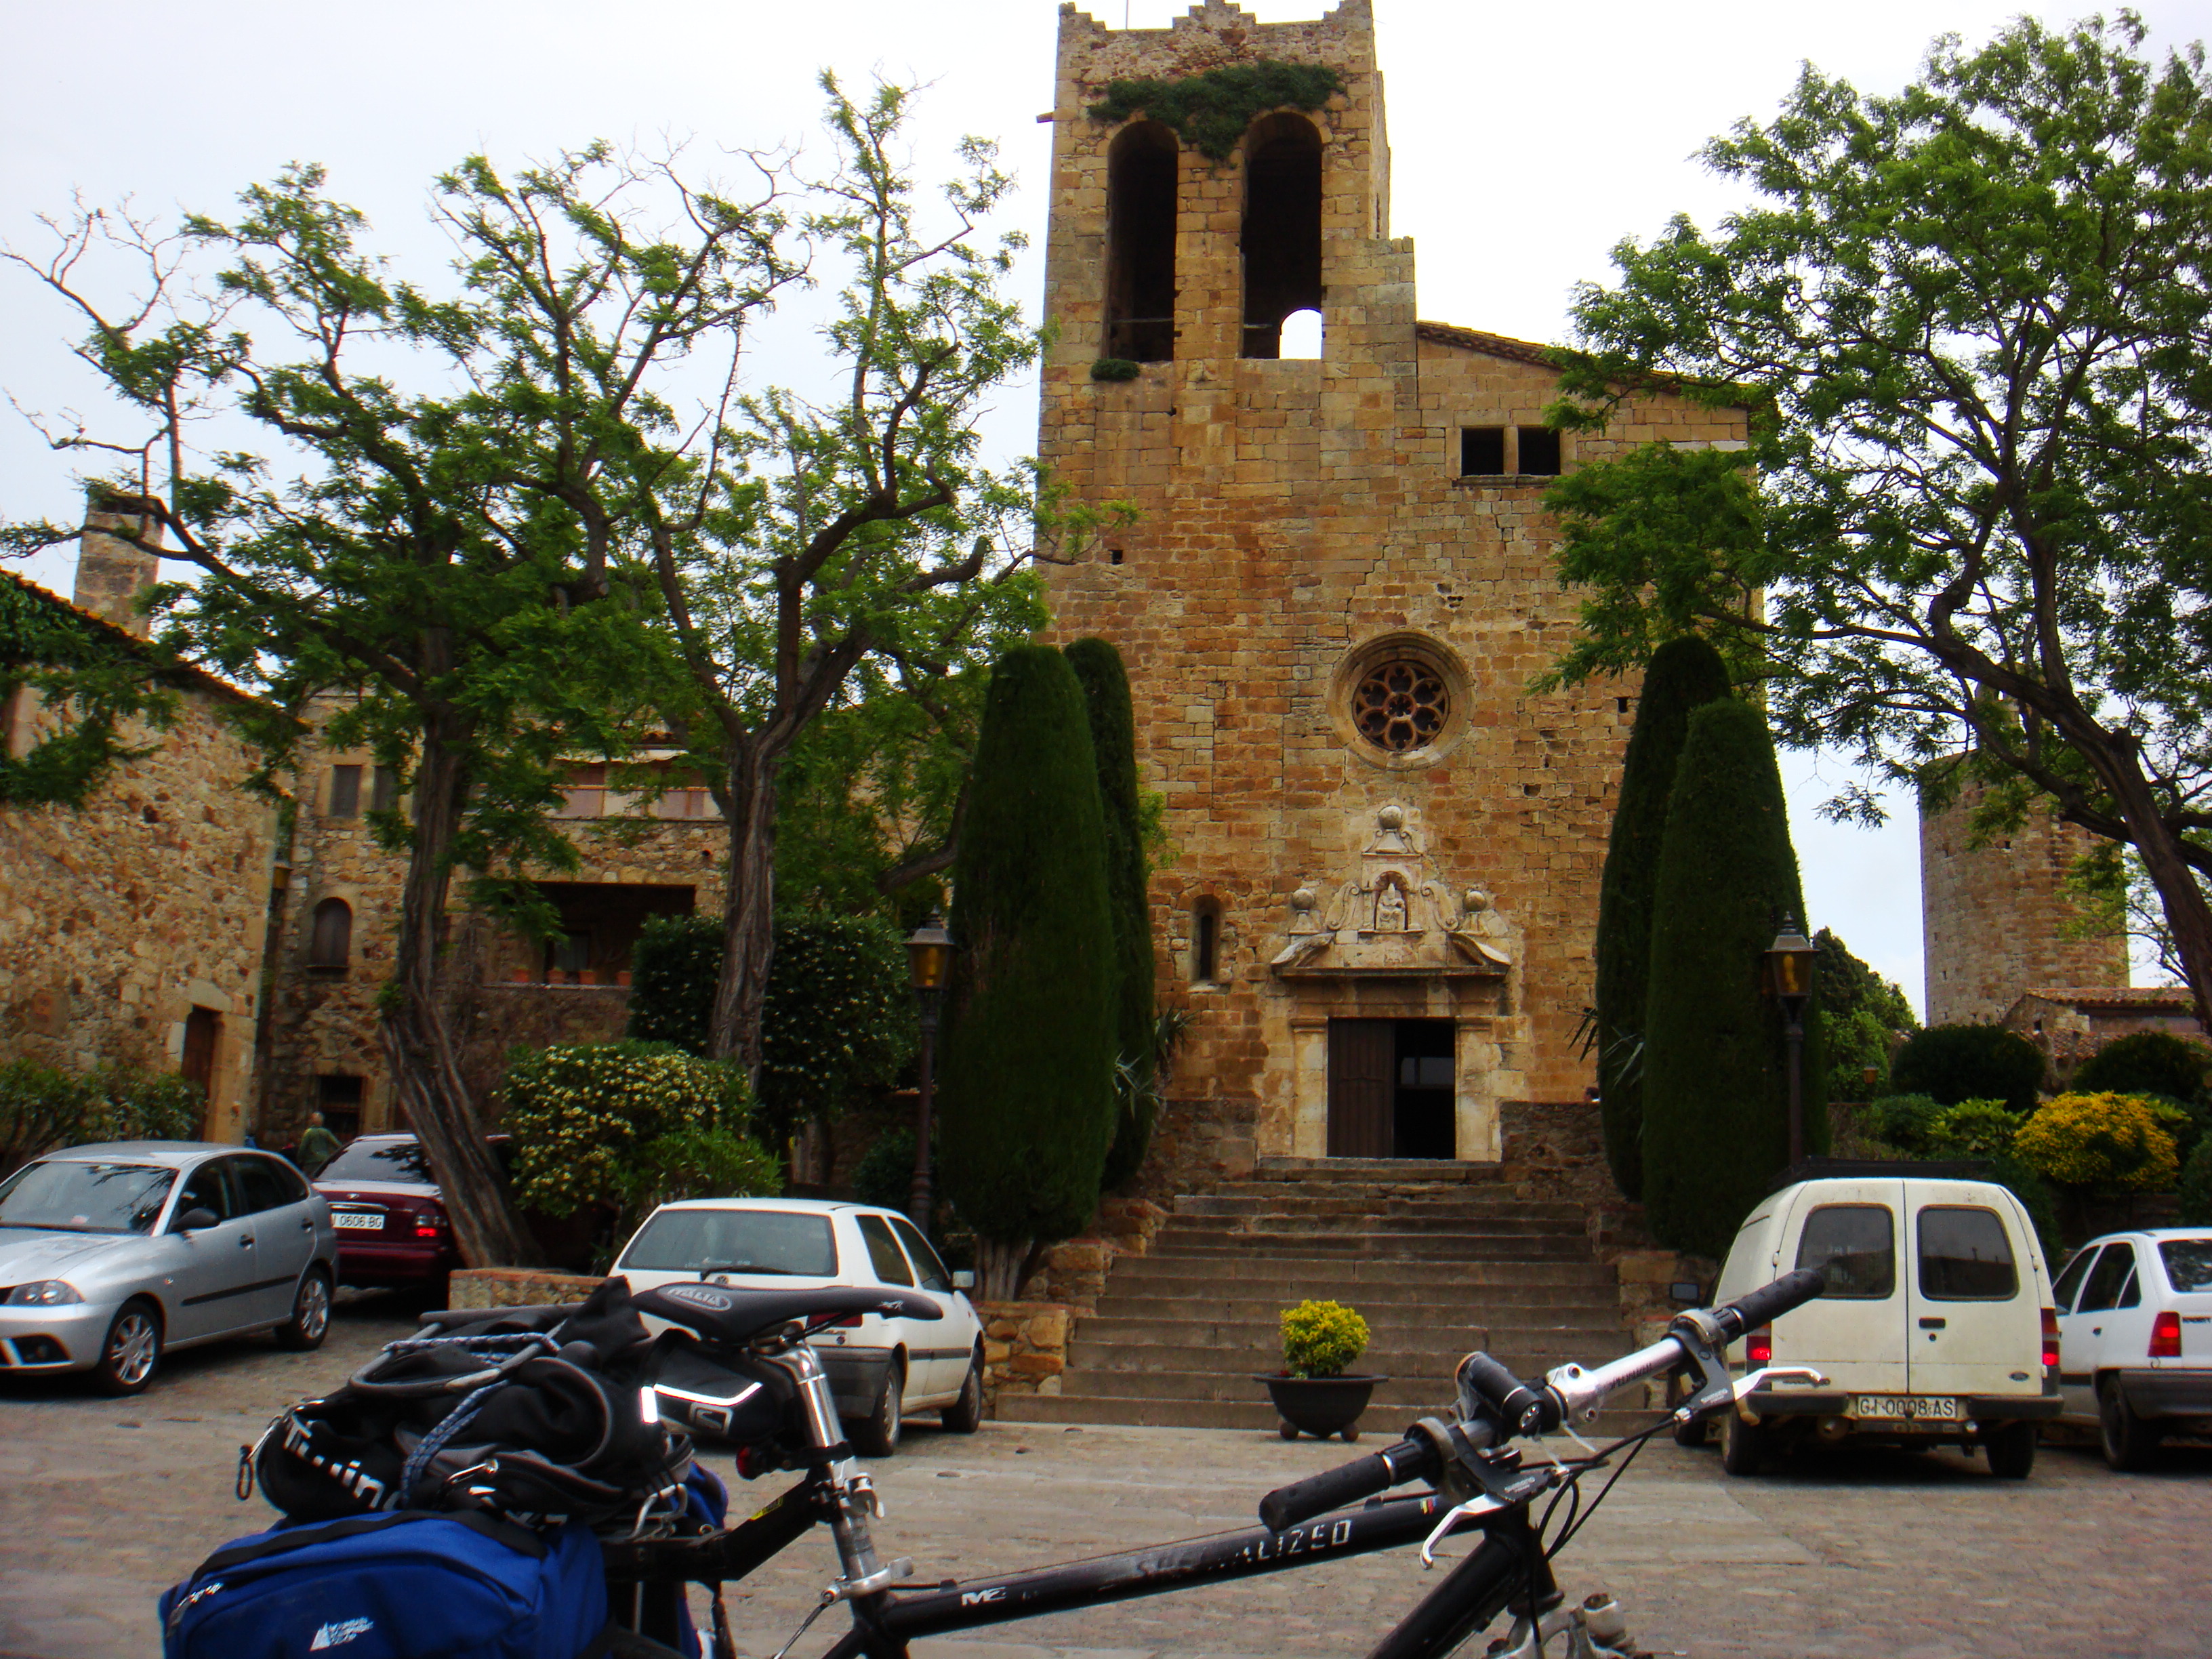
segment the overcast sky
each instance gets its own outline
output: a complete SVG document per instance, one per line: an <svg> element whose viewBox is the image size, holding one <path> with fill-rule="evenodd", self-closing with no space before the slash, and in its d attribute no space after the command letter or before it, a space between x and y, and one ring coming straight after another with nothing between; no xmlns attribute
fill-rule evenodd
<svg viewBox="0 0 2212 1659"><path fill-rule="evenodd" d="M36 216L132 195L142 211L226 211L238 189L298 160L325 164L334 192L368 212L378 243L409 270L435 271L447 256L422 207L430 177L471 152L510 165L599 137L646 146L684 137L706 159L718 149L811 143L823 66L860 83L872 72L929 83L916 139L921 176L944 177L958 133L993 137L1025 186L1009 216L1036 243L1017 283L1033 315L1041 288L1043 196L1058 9L1048 0L822 0L802 5L680 0L443 0L345 8L204 0L192 5L0 0L9 86L0 112L0 240L31 253L44 246ZM1937 32L1983 40L2022 8L1979 0L1873 0L1659 6L1595 0L1569 7L1376 0L1393 161L1392 234L1416 238L1421 316L1534 340L1559 338L1572 284L1608 275L1607 251L1623 234L1649 234L1678 210L1710 222L1734 199L1692 159L1699 143L1741 117L1770 115L1806 60L1871 91L1902 85ZM1810 809L1846 775L1833 758L1784 756L1813 926L1828 926L1921 1000L1917 833L1909 809L1880 833L1821 825ZM27 409L112 419L66 350L74 327L51 300L14 270L0 270L0 387ZM70 519L79 508L74 464L0 404L0 517ZM2142 7L2160 49L2211 33L2212 0L2166 0ZM1034 447L1034 389L1024 387L998 411L992 435L1008 456ZM803 309L769 346L760 378L801 378L808 362ZM1185 7L1115 0L1088 9L1108 25L1162 27ZM1248 5L1264 21L1315 16L1319 0ZM54 555L27 573L67 592L70 561Z"/></svg>

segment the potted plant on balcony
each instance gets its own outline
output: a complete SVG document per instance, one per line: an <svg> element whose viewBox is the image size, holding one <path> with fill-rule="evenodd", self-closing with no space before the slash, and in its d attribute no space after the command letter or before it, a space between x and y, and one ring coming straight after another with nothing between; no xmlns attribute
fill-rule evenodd
<svg viewBox="0 0 2212 1659"><path fill-rule="evenodd" d="M1348 1374L1345 1370L1365 1350L1370 1335L1366 1322L1354 1310L1338 1303L1307 1300L1280 1312L1285 1370L1255 1377L1267 1387L1279 1418L1279 1431L1284 1439L1295 1439L1301 1431L1323 1438L1337 1434L1348 1443L1358 1439L1357 1423L1374 1388L1389 1377L1371 1374Z"/></svg>

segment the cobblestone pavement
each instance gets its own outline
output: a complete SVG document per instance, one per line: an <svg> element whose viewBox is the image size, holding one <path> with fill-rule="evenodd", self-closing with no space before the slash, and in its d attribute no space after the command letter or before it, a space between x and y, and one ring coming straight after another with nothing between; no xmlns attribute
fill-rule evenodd
<svg viewBox="0 0 2212 1659"><path fill-rule="evenodd" d="M1569 1594L1612 1589L1647 1646L1717 1659L1765 1656L1861 1659L2212 1654L2202 1593L2212 1578L2212 1449L2173 1448L2154 1474L2118 1478L2087 1451L2045 1447L2030 1482L2005 1484L1959 1454L1831 1453L1758 1480L1728 1480L1712 1452L1686 1452L1662 1440L1650 1446L1559 1563ZM266 1524L267 1509L232 1498L236 1452L288 1399L333 1387L381 1342L412 1325L406 1310L369 1300L343 1309L319 1354L285 1355L261 1339L174 1357L166 1378L137 1400L103 1401L63 1380L13 1383L0 1397L0 1659L125 1659L160 1651L151 1611L159 1591L224 1540ZM878 1535L886 1554L911 1554L923 1578L973 1575L1251 1524L1253 1504L1267 1488L1342 1460L1348 1448L1219 1431L991 1425L972 1437L911 1424L902 1455L876 1466L888 1514ZM1130 1659L1361 1654L1432 1582L1407 1550L916 1644L917 1659ZM775 1650L835 1567L825 1534L803 1541L733 1595L732 1618L749 1659ZM836 1634L833 1613L796 1650L818 1656Z"/></svg>

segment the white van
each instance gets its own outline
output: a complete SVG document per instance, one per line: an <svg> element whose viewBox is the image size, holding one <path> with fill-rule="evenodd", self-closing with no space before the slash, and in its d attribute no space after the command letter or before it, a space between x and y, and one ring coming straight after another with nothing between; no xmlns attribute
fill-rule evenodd
<svg viewBox="0 0 2212 1659"><path fill-rule="evenodd" d="M1731 1367L1811 1366L1829 1378L1826 1387L1783 1386L1757 1390L1722 1421L1723 1464L1731 1475L1753 1473L1765 1455L1784 1452L1810 1437L1829 1443L1863 1437L1914 1445L1982 1446L1996 1475L2025 1479L2033 1465L2039 1424L2060 1411L2057 1330L2050 1279L2028 1214L2013 1193L1994 1182L1915 1172L1924 1166L1853 1163L1848 1171L1785 1186L1764 1199L1738 1231L1714 1293L1717 1304L1732 1300L1796 1267L1821 1267L1828 1278L1824 1295L1729 1349Z"/></svg>

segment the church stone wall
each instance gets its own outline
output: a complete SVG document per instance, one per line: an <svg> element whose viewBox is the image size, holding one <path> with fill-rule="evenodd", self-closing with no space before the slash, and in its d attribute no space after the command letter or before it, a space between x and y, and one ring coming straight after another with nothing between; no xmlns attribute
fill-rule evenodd
<svg viewBox="0 0 2212 1659"><path fill-rule="evenodd" d="M1064 8L1055 112L1047 310L1061 331L1044 374L1040 453L1081 498L1130 502L1139 515L1083 562L1051 571L1052 638L1107 637L1128 662L1146 785L1164 793L1174 858L1152 886L1163 984L1195 1015L1174 1076L1164 1154L1187 1180L1241 1173L1260 1155L1321 1155L1327 1146L1328 1021L1344 1017L1454 1020L1458 1156L1497 1158L1502 1101L1578 1099L1592 1074L1572 1040L1589 991L1598 880L1631 705L1626 685L1595 684L1538 697L1525 688L1568 644L1578 600L1558 584L1542 477L1458 477L1461 427L1538 425L1556 380L1539 347L1416 321L1412 242L1384 237L1388 168L1370 16L1352 0L1316 23L1260 24L1233 6L1210 3L1163 30L1116 32ZM1187 146L1181 151L1175 356L1117 384L1089 377L1103 350L1107 160L1115 129L1084 113L1115 77L1183 76L1252 58L1329 64L1347 88L1310 118L1322 138L1323 356L1311 362L1241 358L1241 153L1218 166ZM1428 932L1407 963L1487 915L1512 945L1508 970L1491 976L1351 965L1351 921L1323 915L1331 895L1355 888L1388 809L1403 823L1409 873L1434 890ZM1347 702L1362 665L1389 655L1395 639L1435 664L1450 683L1454 708L1444 738L1413 755L1385 755L1352 730ZM1661 436L1699 444L1741 442L1741 417L1662 401L1630 410L1603 440L1569 437L1568 463ZM1202 908L1218 911L1218 971L1199 979L1194 927Z"/></svg>
<svg viewBox="0 0 2212 1659"><path fill-rule="evenodd" d="M2036 988L2125 987L2130 982L2126 939L2118 932L2078 937L2081 915L2063 890L2069 867L2094 845L2088 832L2032 809L2017 828L1975 845L1969 818L1978 797L1970 790L1951 805L1921 817L1921 878L1927 1019L1929 1024L1996 1023L2024 993Z"/></svg>

